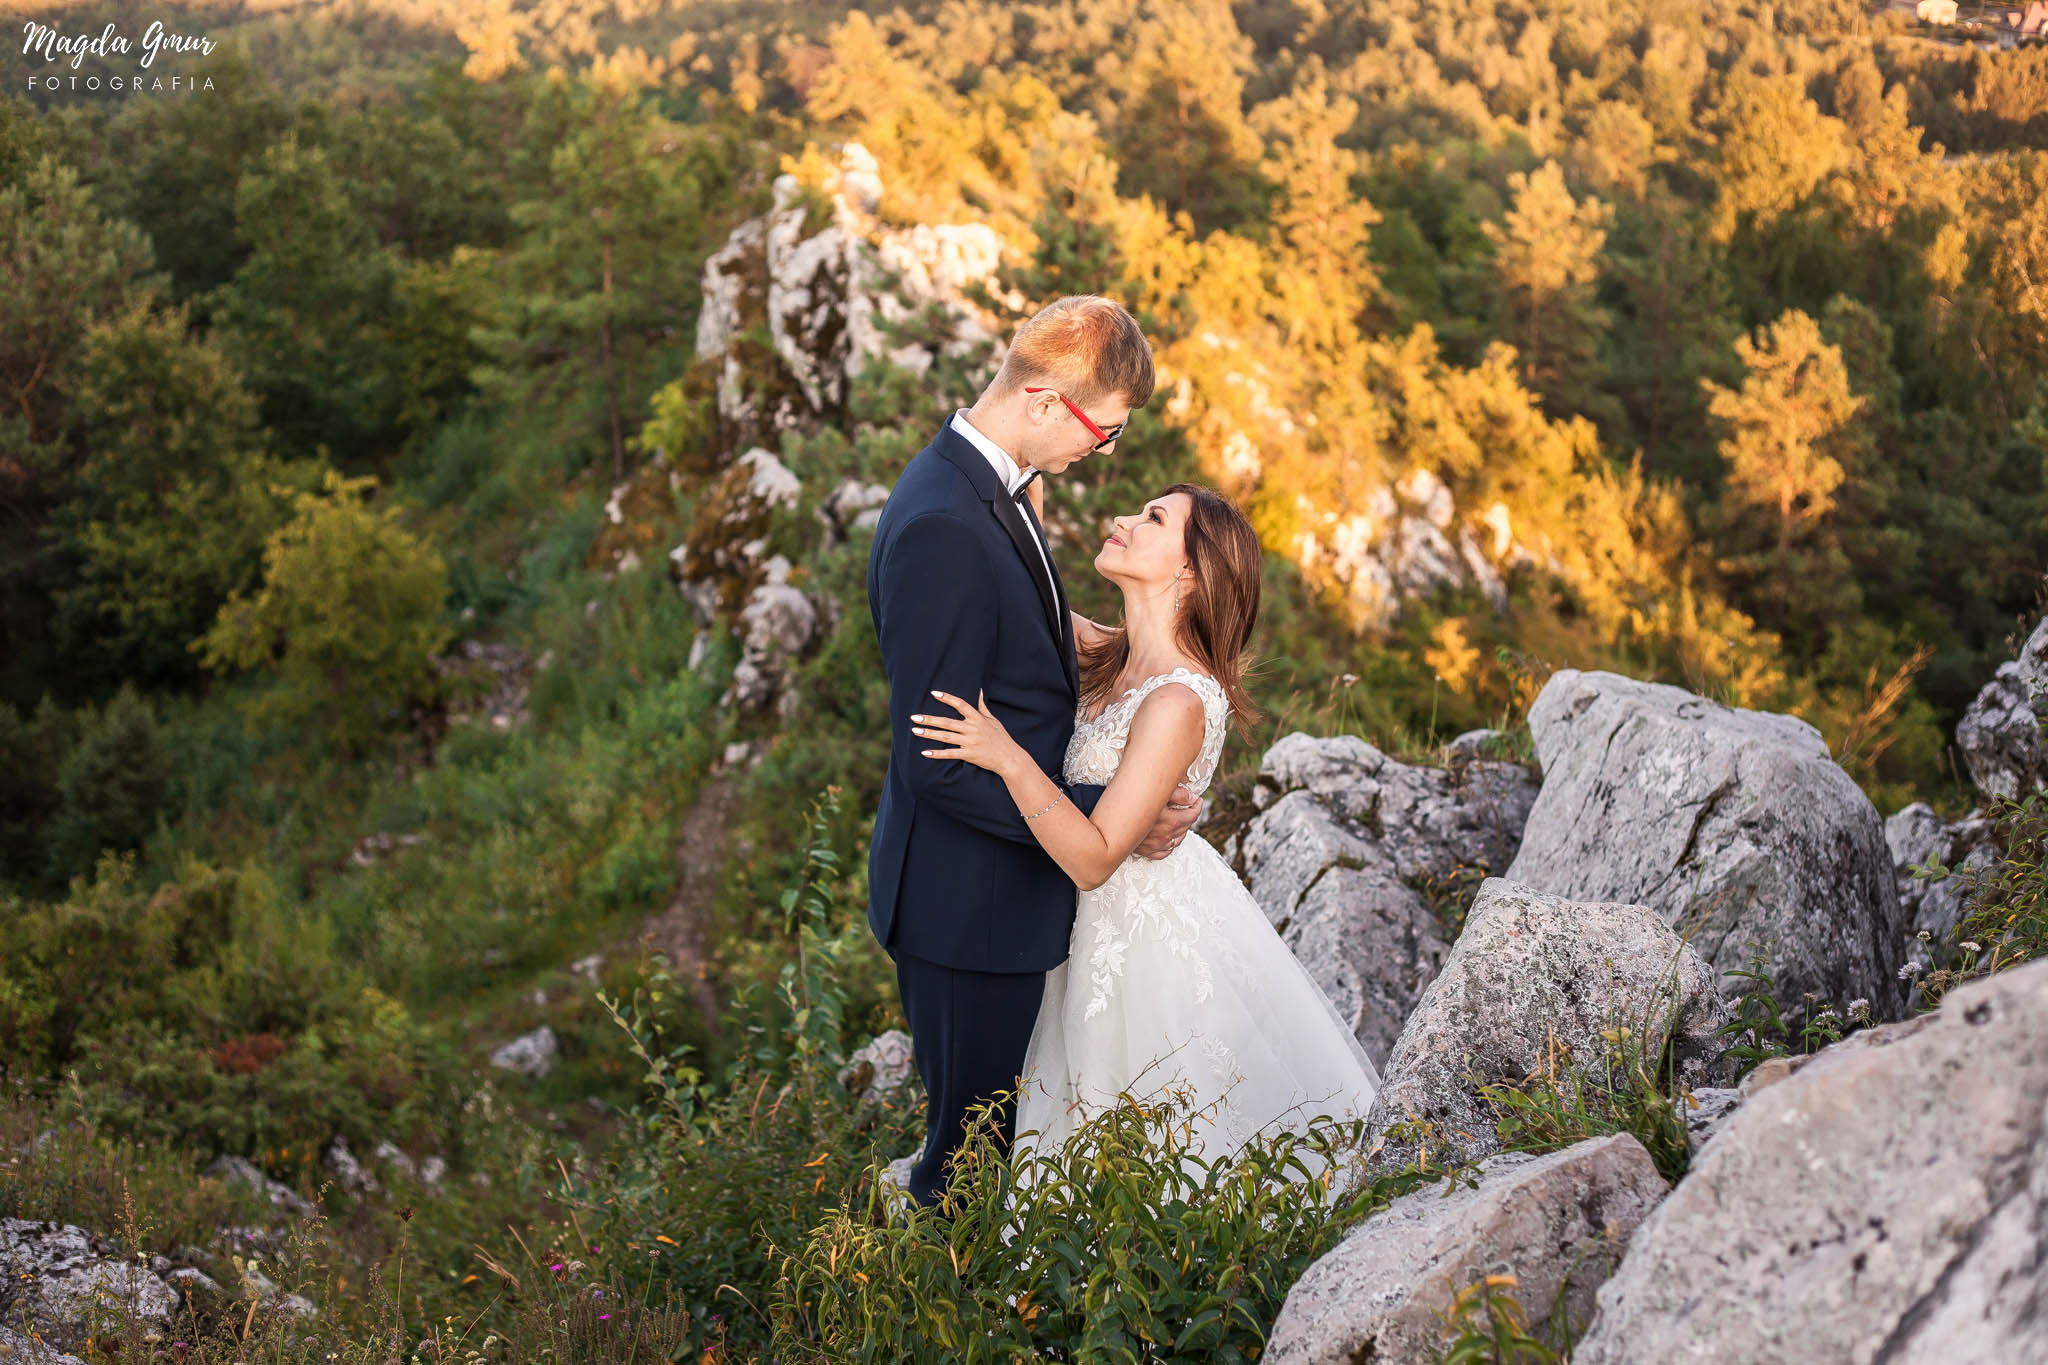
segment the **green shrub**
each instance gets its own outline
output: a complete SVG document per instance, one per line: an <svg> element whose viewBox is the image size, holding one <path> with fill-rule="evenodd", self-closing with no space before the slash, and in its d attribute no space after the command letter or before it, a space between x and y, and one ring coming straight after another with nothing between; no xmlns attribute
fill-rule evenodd
<svg viewBox="0 0 2048 1365"><path fill-rule="evenodd" d="M1568 1343L1548 1342L1532 1334L1525 1310L1517 1298L1518 1278L1506 1272L1481 1275L1455 1292L1451 1308L1442 1315L1447 1337L1435 1360L1435 1365L1555 1365L1568 1358ZM1561 1335L1567 1330L1562 1311L1554 1311L1550 1320L1552 1336ZM1561 1283L1557 1308L1563 1309L1564 1287Z"/></svg>
<svg viewBox="0 0 2048 1365"><path fill-rule="evenodd" d="M52 1078L76 1070L86 1111L111 1134L192 1144L204 1152L231 1151L290 1168L286 1147L305 1158L337 1131L359 1139L433 1129L452 1100L445 1056L433 1052L400 1004L350 980L331 965L315 926L295 924L265 877L188 862L177 879L149 891L135 884L133 858L108 856L58 904L0 899L0 1058L14 1076Z"/></svg>
<svg viewBox="0 0 2048 1365"><path fill-rule="evenodd" d="M1674 1102L1684 1100L1668 1073L1668 1053L1643 1045L1636 1030L1625 1025L1602 1032L1613 1048L1591 1065L1582 1064L1554 1037L1547 1041L1543 1065L1519 1083L1482 1086L1479 1095L1496 1112L1496 1132L1507 1150L1545 1153L1560 1150L1588 1138L1619 1132L1630 1133L1641 1142L1666 1180L1676 1181L1689 1165L1686 1125Z"/></svg>
<svg viewBox="0 0 2048 1365"><path fill-rule="evenodd" d="M433 657L449 638L443 610L450 590L441 554L400 526L398 507L366 505L360 496L376 482L370 478L345 479L330 470L322 493L298 493L294 518L271 536L265 548L263 585L254 596L231 594L211 629L191 645L211 670L267 669L273 683L255 696L251 709L256 718L289 727L315 722L345 750L360 752L379 734L404 721L407 705L431 692Z"/></svg>
<svg viewBox="0 0 2048 1365"><path fill-rule="evenodd" d="M696 1346L764 1347L769 1339L765 1311L785 1253L834 1208L876 1161L913 1148L923 1138L921 1112L893 1104L856 1105L837 1078L844 1061L845 964L872 939L831 835L837 816L837 791L828 791L809 812L802 871L781 897L788 956L773 1004L748 991L737 1001L728 1025L746 1041L721 1083L710 1083L660 1020L662 1008L684 991L659 960L627 1001L599 996L629 1040L653 1096L652 1106L629 1115L639 1132L588 1192L564 1197L565 1204L596 1219L593 1234L639 1293L670 1293L677 1302L720 1309L698 1317L692 1329Z"/></svg>
<svg viewBox="0 0 2048 1365"><path fill-rule="evenodd" d="M60 880L90 869L104 850L127 851L139 848L155 830L160 816L166 812L173 783L171 760L152 703L126 683L102 708L91 708L79 713L80 737L59 766L55 782L59 806L43 831L52 873Z"/></svg>
<svg viewBox="0 0 2048 1365"><path fill-rule="evenodd" d="M26 885L43 881L50 862L40 837L42 826L59 808L58 771L77 738L78 716L47 695L27 717L5 702L0 702L0 883Z"/></svg>
<svg viewBox="0 0 2048 1365"><path fill-rule="evenodd" d="M831 1212L787 1258L773 1298L776 1355L783 1360L1006 1361L1014 1359L1248 1361L1256 1358L1291 1285L1352 1224L1423 1181L1419 1173L1353 1180L1364 1124L1317 1119L1296 1132L1263 1134L1235 1153L1206 1161L1190 1150L1191 1133L1202 1121L1185 1094L1153 1102L1126 1102L1092 1117L1060 1147L1007 1158L981 1110L937 1210L909 1208L894 1186L870 1170L859 1198Z"/></svg>

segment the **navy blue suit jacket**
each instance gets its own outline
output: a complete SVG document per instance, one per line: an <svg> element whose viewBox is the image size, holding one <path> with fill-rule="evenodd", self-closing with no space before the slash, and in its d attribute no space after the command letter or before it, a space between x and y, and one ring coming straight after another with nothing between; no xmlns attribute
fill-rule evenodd
<svg viewBox="0 0 2048 1365"><path fill-rule="evenodd" d="M883 947L946 966L984 972L1043 972L1066 959L1077 887L1039 846L1000 777L962 761L924 758L919 751L936 745L910 734L911 714L952 714L930 694L936 688L972 703L979 693L1018 742L1084 813L1091 813L1103 788L1065 783L1060 776L1074 724L1078 685L1070 618L1056 569L1048 592L1025 516L984 456L952 427L948 425L909 463L883 508L868 562L867 592L890 690L891 754L870 847L870 925Z"/></svg>

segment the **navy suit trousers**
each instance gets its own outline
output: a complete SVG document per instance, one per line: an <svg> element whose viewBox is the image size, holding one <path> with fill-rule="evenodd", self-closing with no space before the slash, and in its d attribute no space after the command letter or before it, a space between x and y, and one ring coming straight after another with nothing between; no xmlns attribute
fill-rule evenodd
<svg viewBox="0 0 2048 1365"><path fill-rule="evenodd" d="M968 1109L1016 1087L1044 991L1045 973L992 973L947 967L899 952L895 956L900 995L913 1039L918 1072L928 1094L926 1144L913 1168L908 1191L922 1205L935 1204L948 1179L947 1162L962 1144ZM1002 1143L1006 1151L1014 1138L1015 1106L1012 1100L998 1110Z"/></svg>

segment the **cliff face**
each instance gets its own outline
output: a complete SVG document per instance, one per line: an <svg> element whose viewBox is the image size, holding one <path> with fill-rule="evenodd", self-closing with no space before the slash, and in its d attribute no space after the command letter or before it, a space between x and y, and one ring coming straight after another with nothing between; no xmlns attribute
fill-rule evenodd
<svg viewBox="0 0 2048 1365"><path fill-rule="evenodd" d="M985 223L887 225L875 216L884 191L873 157L852 142L808 185L790 173L777 178L771 211L739 224L706 265L696 351L702 389L715 403L715 430L706 442L714 466L743 451L845 423L850 383L872 366L886 364L935 383L934 365L940 358L963 363L971 387L985 381L1002 359L1004 331L1031 305L1001 285L999 267L1016 261L1018 252ZM1318 585L1333 587L1360 624L1388 624L1407 600L1445 588L1473 588L1498 609L1507 603L1506 575L1540 560L1516 535L1511 509L1499 499L1462 511L1448 483L1428 462L1415 462L1384 475L1348 479L1342 498L1326 506L1303 499L1292 531L1273 536L1267 549L1290 558ZM1282 447L1312 436L1317 420L1282 406L1281 385L1254 349L1237 338L1205 330L1159 348L1161 414L1188 436L1210 481L1240 497L1256 486ZM969 296L978 291L1004 314L991 313ZM945 395L948 402L971 402L972 389Z"/></svg>

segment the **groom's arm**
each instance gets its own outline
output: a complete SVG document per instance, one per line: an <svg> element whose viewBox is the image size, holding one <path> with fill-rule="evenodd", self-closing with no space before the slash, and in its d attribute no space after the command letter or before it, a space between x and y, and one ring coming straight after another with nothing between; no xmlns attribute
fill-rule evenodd
<svg viewBox="0 0 2048 1365"><path fill-rule="evenodd" d="M995 653L994 576L979 538L963 523L943 513L929 513L912 520L897 533L880 567L877 583L882 598L877 615L879 645L889 675L891 751L914 797L985 833L1029 846L1038 842L1000 777L971 764L920 757L924 742L911 735L910 715L935 709L934 689L973 698L985 687ZM1076 805L1091 812L1104 788L1082 785L1065 788Z"/></svg>

